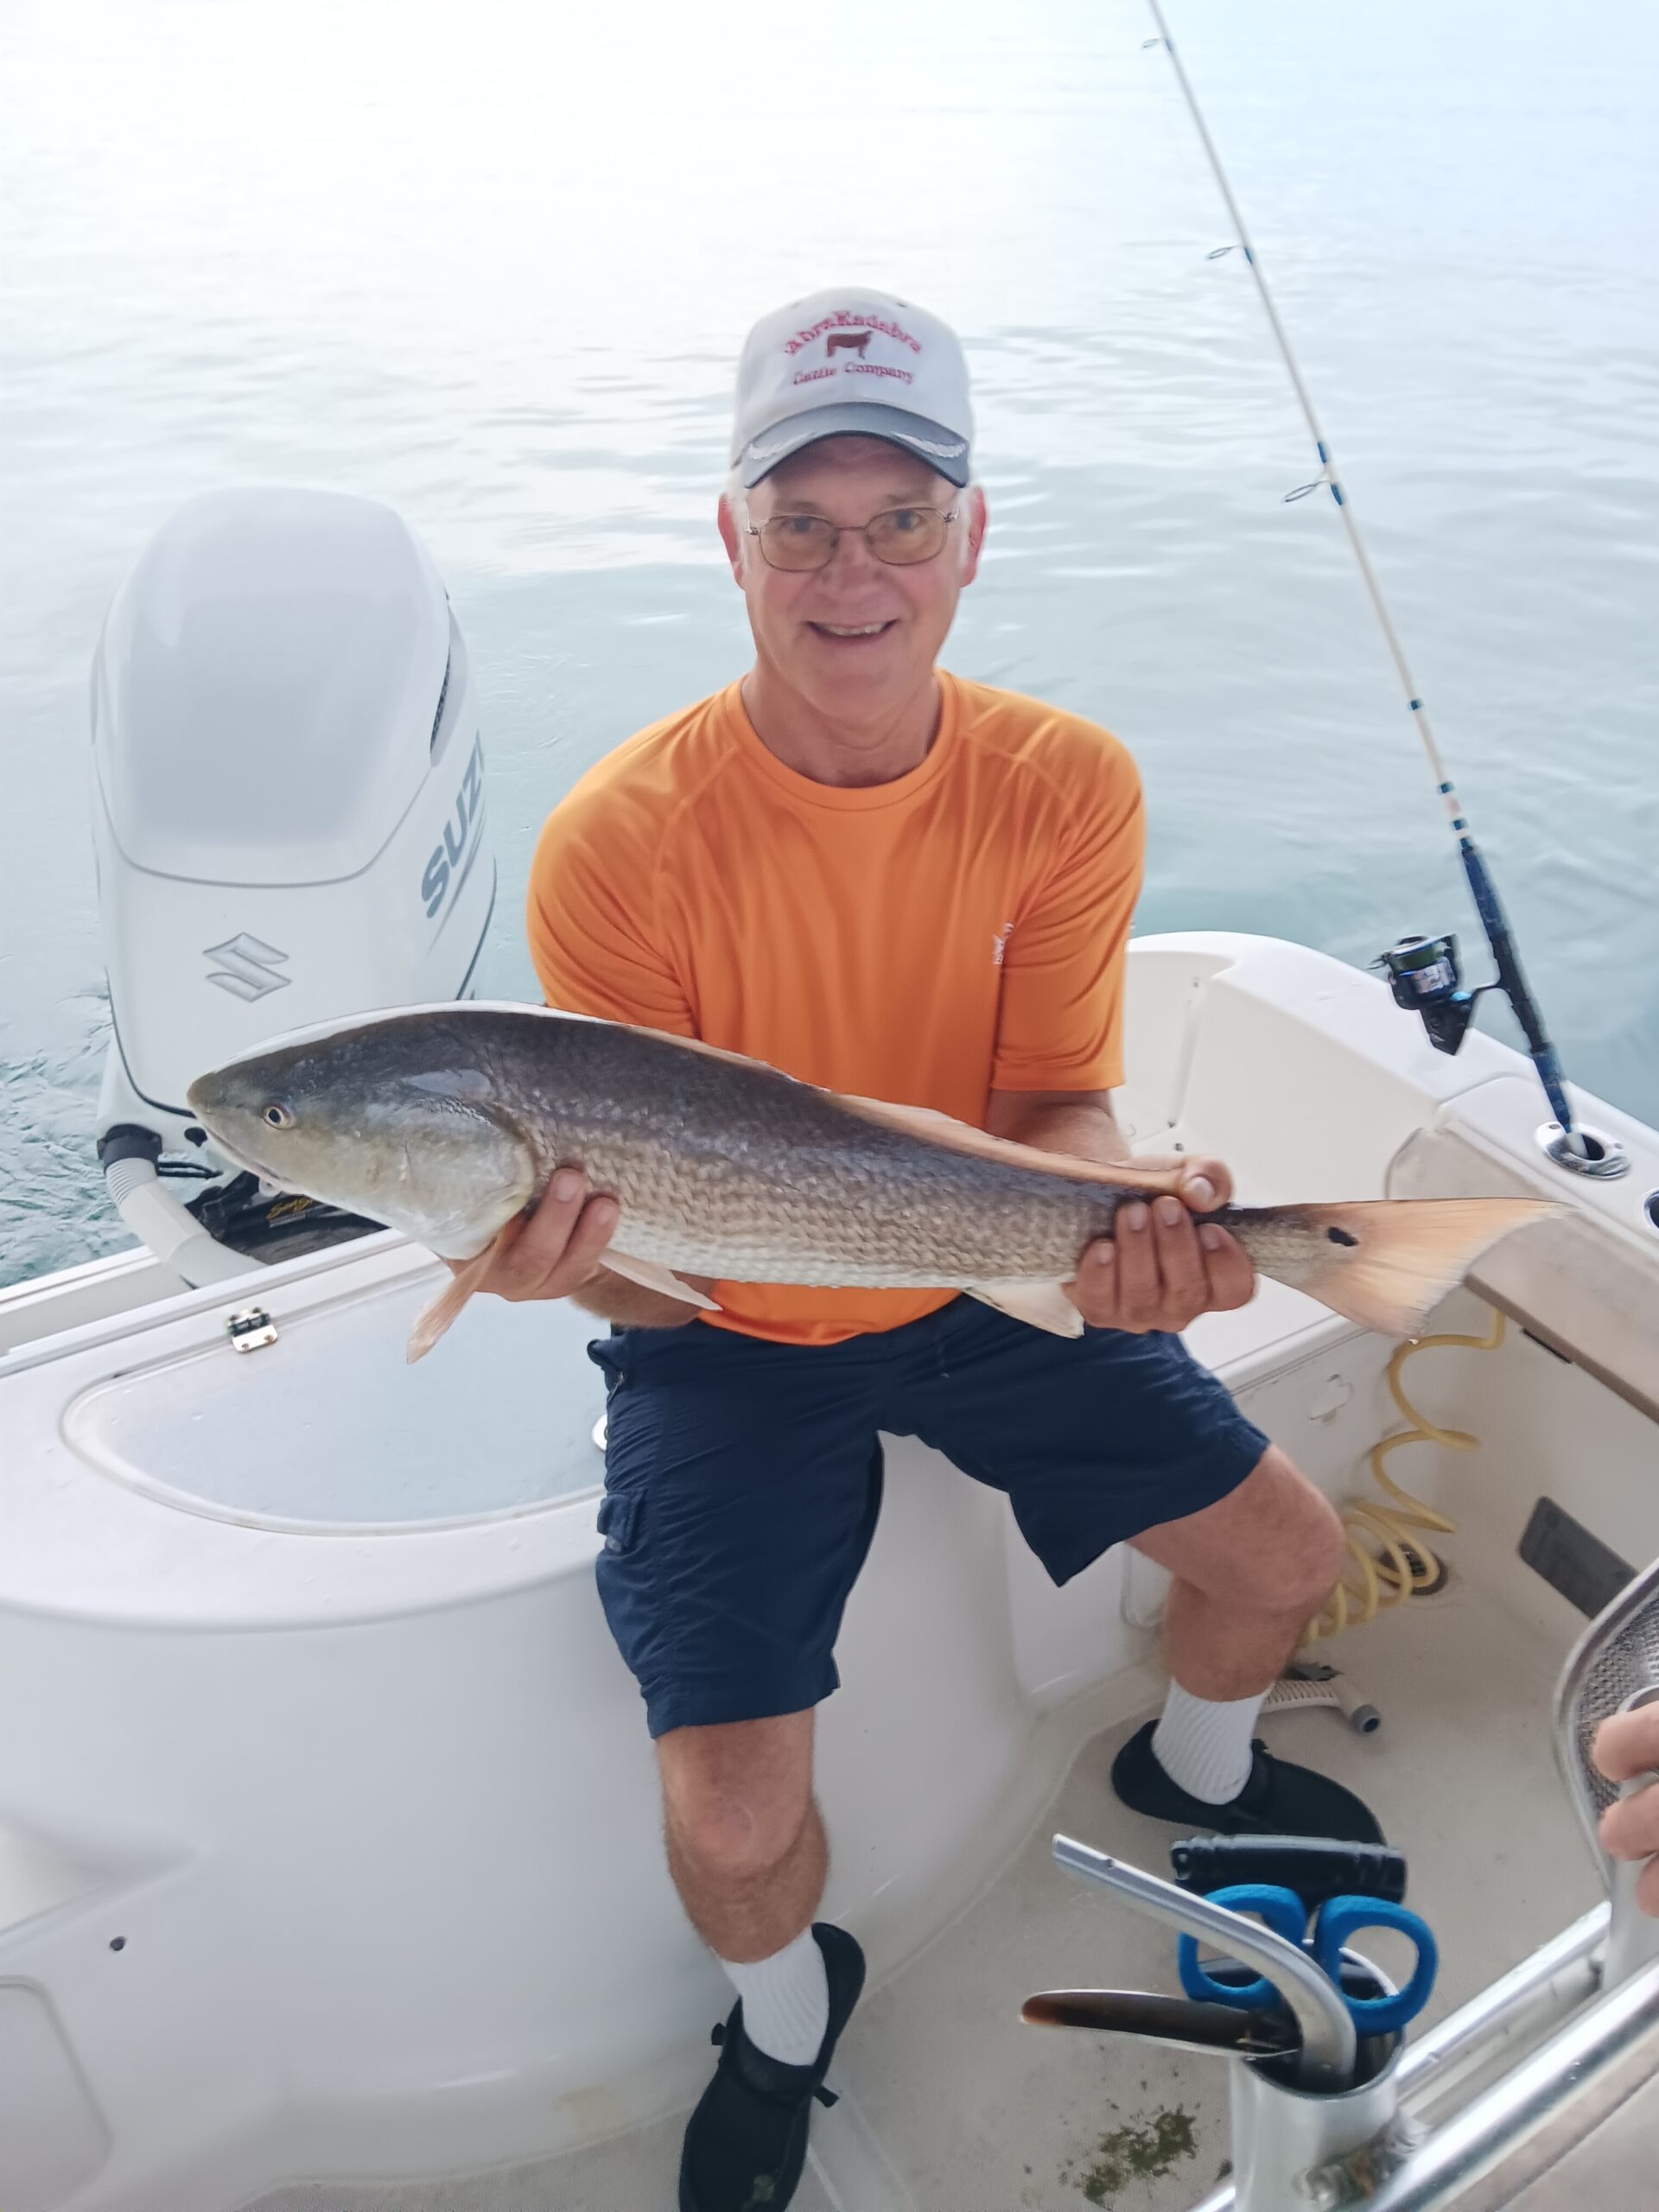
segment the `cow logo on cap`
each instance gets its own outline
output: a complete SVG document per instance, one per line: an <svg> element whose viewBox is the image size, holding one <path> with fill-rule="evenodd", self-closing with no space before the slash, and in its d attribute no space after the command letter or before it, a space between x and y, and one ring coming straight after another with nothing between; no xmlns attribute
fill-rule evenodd
<svg viewBox="0 0 1659 2212"><path fill-rule="evenodd" d="M844 309L837 309L814 324L797 330L784 344L783 351L786 358L792 357L817 339L829 334L832 341L828 350L834 351L836 338L849 346L861 340L858 349L861 353L873 334L878 331L918 356L924 349L920 341L898 322L880 315L857 316Z"/></svg>
<svg viewBox="0 0 1659 2212"><path fill-rule="evenodd" d="M885 379L905 385L914 383L914 371L878 359L873 361L868 358L872 340L878 332L919 355L921 344L897 325L875 316L861 324L843 312L800 333L784 347L786 357L823 337L825 354L819 365L797 370L790 380L794 386L821 385L854 376Z"/></svg>

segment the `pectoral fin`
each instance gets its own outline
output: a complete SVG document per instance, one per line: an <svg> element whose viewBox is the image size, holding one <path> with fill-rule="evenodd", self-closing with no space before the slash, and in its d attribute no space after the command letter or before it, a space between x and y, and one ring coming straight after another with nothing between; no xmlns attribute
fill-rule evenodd
<svg viewBox="0 0 1659 2212"><path fill-rule="evenodd" d="M416 1318L407 1343L406 1359L411 1364L422 1358L449 1329L486 1274L501 1242L499 1234L485 1250L466 1264Z"/></svg>
<svg viewBox="0 0 1659 2212"><path fill-rule="evenodd" d="M505 1230L485 1250L466 1264L417 1317L409 1339L406 1357L410 1364L423 1358L448 1331L484 1279L505 1234ZM613 1273L698 1310L720 1311L717 1303L662 1266L634 1259L611 1248L605 1251L602 1265Z"/></svg>
<svg viewBox="0 0 1659 2212"><path fill-rule="evenodd" d="M1083 1335L1084 1319L1058 1281L1039 1281L1028 1279L1015 1279L969 1287L968 1294L1014 1318L1054 1334L1073 1338Z"/></svg>
<svg viewBox="0 0 1659 2212"><path fill-rule="evenodd" d="M715 1312L720 1310L716 1302L661 1265L643 1261L618 1251L613 1246L605 1249L601 1263L605 1268L639 1286L702 1311Z"/></svg>

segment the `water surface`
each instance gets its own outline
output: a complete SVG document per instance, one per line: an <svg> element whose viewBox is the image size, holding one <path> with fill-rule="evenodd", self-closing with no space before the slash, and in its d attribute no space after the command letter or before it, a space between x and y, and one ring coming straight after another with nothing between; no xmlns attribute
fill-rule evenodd
<svg viewBox="0 0 1659 2212"><path fill-rule="evenodd" d="M1042 694L1113 726L1142 762L1153 827L1141 929L1210 925L1279 933L1363 961L1406 928L1472 927L1454 853L1327 500L1283 501L1312 473L1304 435L1238 257L1205 257L1229 233L1164 59L1131 0L912 0L849 16L722 0L703 10L295 0L279 10L200 0L12 0L0 18L8 126L0 142L0 1282L124 1243L92 1161L92 1109L108 1031L87 823L86 669L108 598L149 533L188 495L227 483L319 483L391 500L432 548L474 651L504 891L481 981L495 995L532 995L517 903L543 812L599 753L741 667L746 632L713 532L734 351L753 316L841 278L881 283L946 315L970 348L993 534L949 656L964 674ZM1659 16L1641 0L1613 0L1582 22L1535 0L1172 0L1172 13L1568 1067L1582 1084L1659 1121L1659 788L1653 607L1659 529L1659 311L1655 305Z"/></svg>

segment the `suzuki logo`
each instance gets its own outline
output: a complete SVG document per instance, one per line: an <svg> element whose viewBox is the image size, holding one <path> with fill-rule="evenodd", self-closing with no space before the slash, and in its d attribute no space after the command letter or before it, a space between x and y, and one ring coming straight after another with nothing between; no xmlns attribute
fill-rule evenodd
<svg viewBox="0 0 1659 2212"><path fill-rule="evenodd" d="M203 957L221 965L208 975L207 981L246 1001L252 1002L289 984L292 978L275 973L274 963L286 963L289 956L244 931L216 946L205 949Z"/></svg>
<svg viewBox="0 0 1659 2212"><path fill-rule="evenodd" d="M453 810L454 828L446 818L441 843L432 849L421 881L421 894L428 919L435 919L453 892L458 891L471 867L469 854L475 856L484 807L481 735L476 740L463 774Z"/></svg>

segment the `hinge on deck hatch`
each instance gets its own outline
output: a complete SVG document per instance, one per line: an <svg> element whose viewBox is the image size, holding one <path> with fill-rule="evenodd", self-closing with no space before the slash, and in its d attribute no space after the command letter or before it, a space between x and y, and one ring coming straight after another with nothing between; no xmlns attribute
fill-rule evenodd
<svg viewBox="0 0 1659 2212"><path fill-rule="evenodd" d="M232 1313L226 1319L226 1329L233 1348L238 1352L246 1353L275 1343L278 1337L278 1331L269 1313L261 1306L254 1306Z"/></svg>

